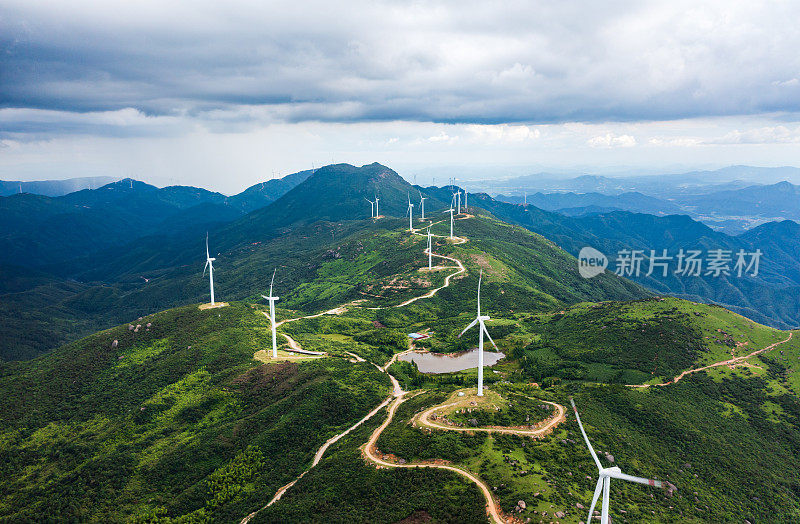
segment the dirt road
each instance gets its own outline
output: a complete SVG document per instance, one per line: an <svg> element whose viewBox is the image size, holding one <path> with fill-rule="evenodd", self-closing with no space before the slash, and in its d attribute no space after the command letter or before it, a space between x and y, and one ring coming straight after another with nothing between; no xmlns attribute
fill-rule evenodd
<svg viewBox="0 0 800 524"><path fill-rule="evenodd" d="M744 364L746 360L761 353L768 351L791 340L794 332L789 332L788 337L784 340L772 344L759 350L754 351L748 355L737 357L723 361L718 362L708 365L684 371L679 375L667 382L656 384L650 384L628 385L629 387L644 388L655 386L664 386L676 383L687 375L715 367L740 365Z"/></svg>

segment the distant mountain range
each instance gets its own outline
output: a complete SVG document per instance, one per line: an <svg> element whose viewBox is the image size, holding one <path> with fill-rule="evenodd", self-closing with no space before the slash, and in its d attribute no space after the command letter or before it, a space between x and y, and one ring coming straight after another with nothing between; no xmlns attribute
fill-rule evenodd
<svg viewBox="0 0 800 524"><path fill-rule="evenodd" d="M15 353L1 352L2 358L28 358L82 334L159 309L200 300L208 290L200 277L205 235L209 231L211 251L218 257L218 280L232 298L244 298L260 290L278 261L285 260L296 274L288 277L302 283L313 276L316 265L299 259L290 246L301 240L320 249L363 228L372 206L365 199L380 198L381 228L402 226L410 197L418 217L420 192L426 196L426 214L442 216L452 197L450 188L413 187L392 170L377 163L358 167L341 164L295 174L253 186L231 197L197 188L176 186L161 189L129 179L59 197L24 194L0 198L0 313L20 321L0 327L0 337ZM470 204L485 209L502 220L531 229L575 256L583 246L593 246L612 257L622 249L661 250L698 249L763 250L761 273L755 278L718 277L660 278L640 276L634 280L658 292L723 304L755 320L779 327L800 325L800 231L794 222L768 223L738 237L720 233L689 217L677 215L656 216L659 199L631 191L618 199L600 194L533 194L530 200L560 212L499 201L484 194L470 196ZM750 193L771 189L768 185L733 192L744 202ZM617 211L612 204L631 206L654 214ZM324 303L324 297L314 297L314 303Z"/></svg>
<svg viewBox="0 0 800 524"><path fill-rule="evenodd" d="M701 194L732 189L738 189L757 184L769 184L789 180L800 180L800 168L790 167L770 167L730 166L716 170L669 174L620 176L584 175L574 177L560 176L549 173L539 173L501 180L475 180L464 184L468 190L477 192L481 191L516 196L522 195L523 191L548 193L557 192L599 193L613 195L629 192L640 192L644 194L661 198L670 198L687 194Z"/></svg>
<svg viewBox="0 0 800 524"><path fill-rule="evenodd" d="M203 189L187 186L171 186L160 188L141 182L127 179L105 185L94 190L85 189L57 197L50 197L25 193L0 198L0 264L47 268L60 273L56 266L70 259L91 255L105 249L122 246L142 237L163 233L199 234L215 224L228 222L271 203L306 179L313 171L307 170L257 184L236 195L230 197Z"/></svg>
<svg viewBox="0 0 800 524"><path fill-rule="evenodd" d="M114 177L82 177L59 180L29 181L6 181L0 180L0 196L7 196L20 193L28 193L54 197L63 195L84 189L95 189L107 184L120 180Z"/></svg>
<svg viewBox="0 0 800 524"><path fill-rule="evenodd" d="M590 208L585 212L591 212L591 208L600 209L605 211L616 210L624 210L659 215L681 213L681 208L674 203L645 195L637 192L629 192L616 195L608 195L595 192L579 194L574 192L562 193L537 193L521 196L517 195L513 196L498 195L495 199L520 205L524 201L541 209L553 211L569 210L564 214L575 214L574 208Z"/></svg>
<svg viewBox="0 0 800 524"><path fill-rule="evenodd" d="M594 247L609 256L609 269L614 271L617 254L623 250L642 250L648 259L641 266L647 270L651 249L660 254L665 248L674 258L680 250L701 250L704 258L710 250L722 249L734 254L740 250L750 253L760 249L763 253L757 277L717 276L676 276L672 271L663 279L657 272L651 276L629 277L658 292L672 294L697 301L718 303L762 323L784 328L800 325L800 225L791 221L766 223L744 234L732 236L716 231L685 215L658 216L620 211L573 217L543 210L530 205L526 207L497 201L486 195L477 195L474 202L506 221L521 225L551 240L575 256L586 246Z"/></svg>
<svg viewBox="0 0 800 524"><path fill-rule="evenodd" d="M717 230L730 234L738 234L765 222L789 219L800 220L800 187L785 180L769 185L750 185L740 181L722 184L674 186L685 179L683 175L674 175L675 179L644 184L634 182L630 179L619 180L593 176L581 177L558 182L562 187L527 194L527 202L541 209L558 212L571 216L620 210L658 215L685 214L702 222ZM525 192L521 189L515 189L507 194L499 194L494 198L517 205L525 200ZM787 169L778 169L778 173L786 173Z"/></svg>

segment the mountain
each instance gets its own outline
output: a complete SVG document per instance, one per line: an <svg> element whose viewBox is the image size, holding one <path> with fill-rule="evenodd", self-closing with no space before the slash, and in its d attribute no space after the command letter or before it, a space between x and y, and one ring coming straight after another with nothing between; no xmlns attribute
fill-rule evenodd
<svg viewBox="0 0 800 524"><path fill-rule="evenodd" d="M119 179L112 177L82 177L60 180L30 181L31 182L17 181L4 181L0 180L0 196L8 196L21 193L27 193L53 197L61 196L70 193L84 189L90 189L97 188L113 182Z"/></svg>
<svg viewBox="0 0 800 524"><path fill-rule="evenodd" d="M525 201L529 204L548 211L558 211L559 209L588 207L609 208L656 215L673 214L681 212L681 208L671 202L652 197L636 192L627 192L616 195L607 195L595 192L591 193L538 193L525 196L506 197L500 194L495 199L519 205Z"/></svg>
<svg viewBox="0 0 800 524"><path fill-rule="evenodd" d="M792 458L800 449L797 357L800 345L786 333L759 325L718 307L659 297L627 301L578 302L568 306L528 289L525 272L553 271L536 278L577 297L595 286L625 282L610 275L593 282L570 276L569 257L539 237L486 216L458 221L465 244L438 243L435 250L464 261L467 275L433 297L402 307L391 307L407 295L389 297L380 310L374 301L339 313L296 320L278 328L308 349L326 351L327 357L306 360L283 353L279 361L258 360L272 344L264 305L246 301L215 309L199 309L196 304L152 314L79 340L32 361L0 364L0 473L0 518L5 520L178 521L236 522L256 511L255 522L486 522L484 494L472 483L451 471L411 468L418 463L454 466L483 481L502 512L524 519L552 516L571 524L585 518L596 470L573 418L558 422L554 432L536 437L419 428L417 414L474 392L475 370L433 375L421 373L411 363L395 361L388 369L409 393L388 414L379 407L392 400L390 378L376 368L407 347L406 333L432 328L422 347L448 352L474 347L475 337L457 337L473 314L477 271L483 269L483 304L492 317L487 326L505 358L487 373L489 408L474 402L462 422L473 427L486 419L502 426L531 428L553 415L545 401L564 406L574 397L588 433L604 464L619 464L626 473L668 481L664 490L618 483L612 516L654 522L786 521L800 506L800 478ZM419 250L425 243L400 228L369 233L326 259L325 283L355 283L372 248L381 248L381 257L399 249L385 278L419 273ZM364 457L365 444L384 420L383 429L375 444L383 460L406 468L376 467ZM724 361L738 355L748 367L716 366L684 376L678 383L656 386L688 370ZM409 240L415 240L412 273L399 264ZM329 438L338 439L312 468L315 451ZM279 488L293 483L276 504L265 507ZM279 307L280 319L296 318L296 312ZM439 282L406 292L418 296ZM329 269L352 268L343 279ZM374 417L344 433L372 412ZM623 384L651 384L646 390Z"/></svg>
<svg viewBox="0 0 800 524"><path fill-rule="evenodd" d="M696 214L701 214L719 216L757 216L773 218L783 218L796 219L800 218L800 186L784 181L771 185L761 185L732 190L718 191L698 196L688 196L678 199L679 203L691 210Z"/></svg>
<svg viewBox="0 0 800 524"><path fill-rule="evenodd" d="M116 249L140 238L152 235L197 235L217 224L230 222L249 212L269 204L307 178L312 172L304 171L255 185L232 197L189 186L171 186L160 188L141 182L127 179L105 185L96 189L85 189L54 198L30 194L14 195L0 199L0 263L45 269L64 275L61 264L80 257L95 256L103 250Z"/></svg>
<svg viewBox="0 0 800 524"><path fill-rule="evenodd" d="M615 521L666 522L785 522L800 512L800 476L794 459L800 451L800 336L762 325L719 306L655 295L637 283L609 272L583 279L571 251L586 239L599 248L781 246L792 251L799 227L791 221L764 225L739 238L721 234L685 216L653 216L619 211L576 218L471 194L469 211L456 219L452 239L448 215L441 212L451 193L447 188L419 188L429 197L436 268L428 270L421 219L410 232L404 210L412 188L384 165L324 167L268 206L211 229L219 308L206 308L208 279L202 275L205 235L141 237L108 255L85 259L82 272L96 271L99 280L72 281L27 268L1 266L0 343L7 344L12 332L27 338L33 353L54 347L35 343L66 329L104 328L33 359L0 364L0 520L119 522L252 522L487 522L486 505L522 521L585 522L597 470L568 406L573 398L603 465L619 465L625 473L664 481L665 490L617 482L611 514ZM431 374L399 354L413 348L445 363L457 362L479 342L475 331L461 332L475 317L479 281L482 313L502 359L485 372L485 397L475 396L476 369ZM730 281L712 292L739 290L750 300L764 300L768 290L790 285L795 275L768 263L749 290ZM271 329L261 295L276 268L279 359L270 359ZM363 194L377 191L386 202L383 218L371 219ZM176 199L187 204L198 195L179 191ZM423 413L435 409L435 425L425 424ZM409 346L409 332L429 335ZM298 355L297 346L325 355ZM283 486L279 501L267 505Z"/></svg>
<svg viewBox="0 0 800 524"><path fill-rule="evenodd" d="M781 235L786 228L762 225L762 236L753 235L731 236L716 231L685 215L656 216L626 212L616 212L570 217L542 210L530 205L526 207L496 201L487 195L476 195L472 201L502 219L525 227L544 236L575 256L586 246L597 248L609 258L609 270L617 270L618 254L624 250L641 250L643 255L642 270L639 276L631 275L626 276L660 293L668 293L697 301L719 303L757 321L782 328L800 325L800 301L797 297L800 290L800 256L789 249L766 251L766 246L777 245L784 240ZM704 260L711 250L720 249L728 251L732 260L740 249L750 254L761 248L763 254L757 276L717 275L705 275L706 267L700 276L675 275L677 256L681 249L701 251ZM665 278L657 271L648 277L650 251L654 250L660 255L665 248L672 257L669 272ZM728 269L733 269L733 260Z"/></svg>
<svg viewBox="0 0 800 524"><path fill-rule="evenodd" d="M638 192L658 198L665 199L687 195L698 195L728 189L738 189L756 184L775 183L787 180L800 180L800 168L790 167L772 167L730 166L721 169L680 173L668 173L653 175L630 175L622 174L613 176L591 175L587 174L574 177L542 173L491 181L470 181L467 185L467 189L485 191L487 185L509 195L520 196L523 191L551 193L555 192L600 193L608 195L616 195L627 192Z"/></svg>
<svg viewBox="0 0 800 524"><path fill-rule="evenodd" d="M210 228L210 250L217 259L215 266L216 293L223 299L244 299L262 292L275 267L285 267L278 279L288 288L305 283L298 298L282 294L297 309L315 312L344 301L362 298L365 286L376 285L381 275L398 273L397 264L419 257L410 245L403 258L394 261L397 240L386 240L392 248L381 261L379 251L342 268L339 258L327 259L343 245L357 253L369 235L407 230L407 219L403 218L409 195L416 190L390 169L374 163L360 168L344 165L324 167L271 205L226 224ZM117 247L65 263L61 278L9 294L0 305L0 312L24 319L14 326L0 327L0 355L3 359L28 357L68 341L81 334L159 310L205 299L208 283L201 275L205 249L204 230L191 235L142 237L122 247ZM620 279L584 283L574 271L569 284L561 287L554 283L566 278L555 273L553 267L575 268L571 258L563 252L554 259L548 253L555 248L549 243L533 243L504 266L515 267L525 263L526 290L507 295L523 299L526 295L550 303L570 303L599 296L610 298L641 297L642 289L626 287ZM327 286L329 262L345 275L357 270L349 279L360 282L360 287L347 285ZM379 193L381 215L397 214L397 218L369 219L369 206L363 195ZM445 218L439 195L427 189L426 212L440 220ZM501 229L500 223L476 234L476 238L493 238ZM551 261L542 268L539 259ZM525 231L517 227L515 236ZM517 250L512 241L508 249Z"/></svg>
<svg viewBox="0 0 800 524"><path fill-rule="evenodd" d="M244 213L248 213L255 210L268 205L276 200L293 188L301 183L314 173L315 170L306 170L291 174L278 179L273 179L251 186L239 194L229 197L226 201L227 205L235 207Z"/></svg>

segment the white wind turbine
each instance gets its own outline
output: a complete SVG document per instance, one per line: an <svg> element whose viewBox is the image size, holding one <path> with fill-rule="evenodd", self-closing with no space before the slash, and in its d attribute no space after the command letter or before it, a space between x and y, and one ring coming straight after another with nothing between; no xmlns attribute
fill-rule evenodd
<svg viewBox="0 0 800 524"><path fill-rule="evenodd" d="M375 198L375 218L379 218L379 216L380 216L378 207L379 199L376 193Z"/></svg>
<svg viewBox="0 0 800 524"><path fill-rule="evenodd" d="M371 218L375 218L374 210L375 202L371 201L365 197L364 197L366 201L368 201L371 205Z"/></svg>
<svg viewBox="0 0 800 524"><path fill-rule="evenodd" d="M483 396L483 356L484 334L496 349L498 348L490 336L487 330L484 322L491 319L486 315L481 315L480 300L480 292L482 277L482 269L479 277L477 311L477 318L471 323L459 334L459 338L467 331L471 328L477 325L479 326L479 340L478 387L478 396Z"/></svg>
<svg viewBox="0 0 800 524"><path fill-rule="evenodd" d="M461 191L459 190L458 189L456 193L457 201L457 208L458 214L461 214Z"/></svg>
<svg viewBox="0 0 800 524"><path fill-rule="evenodd" d="M427 247L429 263L429 270L432 270L432 243L431 226L429 225L427 229Z"/></svg>
<svg viewBox="0 0 800 524"><path fill-rule="evenodd" d="M449 209L444 211L444 213L450 212L450 239L453 239L453 214L455 210L454 210L452 206Z"/></svg>
<svg viewBox="0 0 800 524"><path fill-rule="evenodd" d="M424 200L428 197L423 197L421 193L421 191L419 191L420 198L421 212L421 219L424 220L425 218L425 213Z"/></svg>
<svg viewBox="0 0 800 524"><path fill-rule="evenodd" d="M210 287L210 291L211 305L213 306L215 303L214 289L213 274L213 261L215 261L215 258L210 257L209 250L209 242L208 233L207 231L206 246L206 263L204 267L203 277L207 268L209 271Z"/></svg>
<svg viewBox="0 0 800 524"><path fill-rule="evenodd" d="M261 295L265 300L269 301L269 307L271 323L272 345L273 348L272 353L273 359L277 359L277 351L276 328L275 302L279 300L279 297L273 296L273 287L276 270L276 268L273 273L272 280L270 286L269 296Z"/></svg>
<svg viewBox="0 0 800 524"><path fill-rule="evenodd" d="M465 212L467 212L468 203L468 194L465 189L464 192L464 204Z"/></svg>
<svg viewBox="0 0 800 524"><path fill-rule="evenodd" d="M413 210L414 204L411 203L410 198L410 194L408 194L408 210L407 210L409 218L409 231L413 231Z"/></svg>
<svg viewBox="0 0 800 524"><path fill-rule="evenodd" d="M570 398L571 403L581 432L593 459L598 468L599 474L598 480L587 518L587 522L591 522L593 511L602 491L603 498L601 505L601 524L610 524L609 511L610 483L611 478L619 479L660 488L662 485L662 481L633 476L622 473L620 467L603 468L592 446L582 425L574 400Z"/></svg>

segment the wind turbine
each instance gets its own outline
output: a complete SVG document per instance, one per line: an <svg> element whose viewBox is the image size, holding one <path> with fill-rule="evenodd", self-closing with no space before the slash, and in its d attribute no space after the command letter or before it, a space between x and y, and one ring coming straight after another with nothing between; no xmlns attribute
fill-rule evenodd
<svg viewBox="0 0 800 524"><path fill-rule="evenodd" d="M413 209L414 205L411 203L410 198L410 192L408 195L408 206L409 226L409 230L413 232Z"/></svg>
<svg viewBox="0 0 800 524"><path fill-rule="evenodd" d="M421 193L421 191L419 191L420 198L421 212L421 219L423 220L425 219L425 215L424 200L428 197L423 197Z"/></svg>
<svg viewBox="0 0 800 524"><path fill-rule="evenodd" d="M456 191L457 205L457 209L458 213L456 214L461 214L461 191L459 190Z"/></svg>
<svg viewBox="0 0 800 524"><path fill-rule="evenodd" d="M467 212L468 203L468 194L465 189L464 192L464 204L465 212Z"/></svg>
<svg viewBox="0 0 800 524"><path fill-rule="evenodd" d="M487 330L484 322L491 319L488 315L481 315L480 302L480 292L482 277L482 269L479 277L478 293L477 318L471 323L459 334L459 338L467 331L471 328L477 325L479 326L479 349L478 380L478 396L483 396L483 357L484 333L496 350L498 348L490 336Z"/></svg>
<svg viewBox="0 0 800 524"><path fill-rule="evenodd" d="M375 218L374 211L375 202L370 201L370 200L365 197L364 197L366 201L368 201L371 205L371 218Z"/></svg>
<svg viewBox="0 0 800 524"><path fill-rule="evenodd" d="M599 474L598 480L587 518L587 522L590 522L596 504L602 491L603 497L601 504L601 524L610 524L609 513L610 479L614 478L661 488L663 483L658 480L636 477L622 473L620 467L603 468L592 446L582 425L574 400L570 398L571 403L581 432L593 459L598 468Z"/></svg>
<svg viewBox="0 0 800 524"><path fill-rule="evenodd" d="M375 198L375 218L379 218L379 216L380 216L378 207L379 199L376 193Z"/></svg>
<svg viewBox="0 0 800 524"><path fill-rule="evenodd" d="M277 359L276 325L275 308L275 302L279 300L279 297L273 296L273 287L276 270L276 268L273 273L272 280L270 286L269 296L261 295L264 299L269 301L269 307L271 323L272 342L273 352L273 359Z"/></svg>
<svg viewBox="0 0 800 524"><path fill-rule="evenodd" d="M208 233L207 231L206 246L206 250L207 254L206 263L204 267L203 275L204 277L206 268L209 270L210 288L211 305L213 306L215 303L214 289L213 274L213 261L215 261L215 258L210 257L209 250L209 242Z"/></svg>
<svg viewBox="0 0 800 524"><path fill-rule="evenodd" d="M449 209L444 211L445 213L449 212L450 214L450 239L453 239L453 214L455 210L454 210L452 206Z"/></svg>
<svg viewBox="0 0 800 524"><path fill-rule="evenodd" d="M432 270L432 240L431 229L430 231L431 226L429 225L427 229L427 247L429 263L429 270Z"/></svg>

